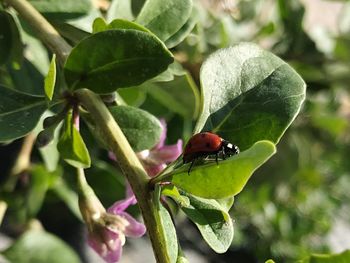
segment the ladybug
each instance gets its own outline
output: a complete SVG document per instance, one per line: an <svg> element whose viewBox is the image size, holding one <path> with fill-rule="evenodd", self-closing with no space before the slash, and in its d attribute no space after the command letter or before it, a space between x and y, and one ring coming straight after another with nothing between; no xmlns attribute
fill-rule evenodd
<svg viewBox="0 0 350 263"><path fill-rule="evenodd" d="M215 160L218 165L218 161L219 153L223 159L232 155L239 154L239 147L225 140L219 136L213 133L209 132L202 132L192 136L185 147L183 157L183 164L191 162L190 169L189 167L188 174L189 174L195 161L200 158L205 157L212 155L215 155Z"/></svg>

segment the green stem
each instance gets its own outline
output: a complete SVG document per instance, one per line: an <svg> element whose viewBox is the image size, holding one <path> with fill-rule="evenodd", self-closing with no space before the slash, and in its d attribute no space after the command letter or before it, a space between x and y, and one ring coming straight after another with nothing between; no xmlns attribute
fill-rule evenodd
<svg viewBox="0 0 350 263"><path fill-rule="evenodd" d="M164 231L161 225L160 217L154 202L152 195L148 185L149 177L131 147L120 128L107 108L99 96L87 89L76 90L76 94L79 100L82 104L89 112L99 128L100 132L104 138L103 139L116 156L119 165L129 182L138 201L148 233L150 237L157 262L164 263L170 262L170 260L166 250L165 235Z"/></svg>
<svg viewBox="0 0 350 263"><path fill-rule="evenodd" d="M104 138L116 156L120 166L127 178L133 190L138 201L147 230L150 237L157 262L162 263L168 263L170 260L166 248L165 233L161 226L161 222L159 214L152 198L152 193L148 186L149 179L147 174L129 144L117 123L115 121L102 101L97 95L90 91L84 89L76 92L78 99L89 112L100 128ZM57 56L61 65L63 65L71 48L46 19L32 6L25 0L6 0L6 2L16 10L36 31L39 37Z"/></svg>

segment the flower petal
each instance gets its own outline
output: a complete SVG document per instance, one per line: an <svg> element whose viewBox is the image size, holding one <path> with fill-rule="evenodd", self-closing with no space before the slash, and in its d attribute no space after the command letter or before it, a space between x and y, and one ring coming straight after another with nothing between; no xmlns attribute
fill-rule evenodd
<svg viewBox="0 0 350 263"><path fill-rule="evenodd" d="M182 151L182 146L183 144L181 139L179 139L176 144L163 146L163 147L159 149L154 151L152 150L150 154L150 158L153 160L154 160L159 163L168 163L174 161L181 155Z"/></svg>
<svg viewBox="0 0 350 263"><path fill-rule="evenodd" d="M155 150L162 148L164 146L167 132L167 127L165 119L164 120L163 118L159 120L163 129L162 130L161 136L159 141L153 148L153 149L157 149Z"/></svg>
<svg viewBox="0 0 350 263"><path fill-rule="evenodd" d="M88 243L91 248L97 253L108 263L113 263L118 262L121 256L122 252L122 242L120 238L118 233L113 232L108 229L102 229L103 232L100 237L92 234L89 234L88 239Z"/></svg>
<svg viewBox="0 0 350 263"><path fill-rule="evenodd" d="M125 199L115 202L112 206L107 209L107 212L117 215L118 215L129 207L129 206L137 203L137 201L134 195L131 196Z"/></svg>
<svg viewBox="0 0 350 263"><path fill-rule="evenodd" d="M124 233L126 236L133 237L140 237L144 235L146 231L146 229L145 225L139 222L126 212L123 212L119 215L121 216L128 221L129 225L125 228Z"/></svg>
<svg viewBox="0 0 350 263"><path fill-rule="evenodd" d="M127 181L125 182L126 190L126 199L133 197L135 197L133 191L129 183ZM132 203L132 205L137 203L137 202L136 198L133 199L135 199L135 203Z"/></svg>
<svg viewBox="0 0 350 263"><path fill-rule="evenodd" d="M144 167L147 173L150 177L153 177L159 173L164 169L165 169L166 165L165 164L161 164L159 165L144 165Z"/></svg>

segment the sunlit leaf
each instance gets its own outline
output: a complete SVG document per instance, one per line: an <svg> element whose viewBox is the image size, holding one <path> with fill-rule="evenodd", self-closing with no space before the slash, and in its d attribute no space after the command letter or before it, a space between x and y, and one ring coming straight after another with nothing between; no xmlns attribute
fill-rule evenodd
<svg viewBox="0 0 350 263"><path fill-rule="evenodd" d="M225 160L220 160L218 166L215 161L209 161L203 165L193 167L190 174L188 175L189 164L181 167L181 168L174 171L171 182L176 186L194 195L206 198L217 199L225 198L236 195L241 191L255 170L268 160L275 152L275 148L274 144L268 141L259 141L247 150Z"/></svg>

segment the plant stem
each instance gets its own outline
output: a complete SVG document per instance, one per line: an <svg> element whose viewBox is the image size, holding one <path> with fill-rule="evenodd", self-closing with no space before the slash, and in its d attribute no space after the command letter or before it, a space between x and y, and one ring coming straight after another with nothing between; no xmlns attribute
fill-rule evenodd
<svg viewBox="0 0 350 263"><path fill-rule="evenodd" d="M88 110L92 117L96 122L100 133L104 137L103 139L116 156L119 165L126 176L130 184L137 199L150 237L157 262L164 263L170 262L168 255L166 251L165 235L162 228L158 211L152 199L152 193L148 186L149 178L142 165L129 144L123 133L111 114L98 95L87 89L76 90L76 95L84 107Z"/></svg>
<svg viewBox="0 0 350 263"><path fill-rule="evenodd" d="M65 62L67 57L71 50L71 46L62 38L51 24L33 7L30 3L25 0L5 0L9 5L13 7L28 24L34 29L35 29L38 36L49 48L52 52L56 54L60 65L63 65Z"/></svg>
<svg viewBox="0 0 350 263"><path fill-rule="evenodd" d="M107 108L98 95L88 90L84 89L76 92L78 99L89 112L100 128L107 145L109 145L116 156L120 166L127 178L134 192L141 210L146 227L151 240L154 252L157 262L162 263L169 263L170 261L166 248L164 229L161 226L160 216L153 201L152 194L148 186L148 176L118 125L113 118ZM61 65L63 65L71 49L69 45L43 16L25 0L6 0L6 2L16 10L37 32L38 36L56 55Z"/></svg>

